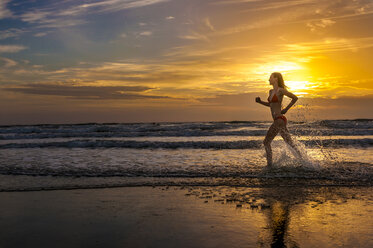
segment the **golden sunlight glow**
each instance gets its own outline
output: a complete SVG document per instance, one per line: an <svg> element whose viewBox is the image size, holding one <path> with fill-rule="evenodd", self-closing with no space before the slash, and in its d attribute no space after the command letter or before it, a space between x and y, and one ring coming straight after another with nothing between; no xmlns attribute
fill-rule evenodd
<svg viewBox="0 0 373 248"><path fill-rule="evenodd" d="M278 62L273 62L267 63L263 65L260 65L256 68L254 70L255 73L261 75L265 75L269 74L273 72L279 72L284 73L288 72L301 70L304 69L302 66L295 62L277 61Z"/></svg>
<svg viewBox="0 0 373 248"><path fill-rule="evenodd" d="M288 90L295 94L300 95L306 95L307 93L307 89L309 89L308 85L311 84L307 81L288 81L288 80L284 82L288 88Z"/></svg>
<svg viewBox="0 0 373 248"><path fill-rule="evenodd" d="M276 61L268 63L256 66L252 72L259 76L265 80L267 80L272 72L281 72L284 78L285 84L288 88L288 90L295 94L299 96L304 96L308 95L315 90L316 84L311 81L313 81L312 72L308 66L301 63L290 61Z"/></svg>

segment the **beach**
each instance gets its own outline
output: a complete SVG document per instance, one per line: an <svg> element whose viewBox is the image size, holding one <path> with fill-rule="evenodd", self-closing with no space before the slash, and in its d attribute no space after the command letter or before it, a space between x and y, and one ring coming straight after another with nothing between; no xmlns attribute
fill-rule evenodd
<svg viewBox="0 0 373 248"><path fill-rule="evenodd" d="M45 190L22 192L0 192L2 201L0 214L1 222L0 247L6 247L373 247L372 231L373 194L370 187L276 187L252 188L248 187L170 186L136 186L112 188L61 190Z"/></svg>
<svg viewBox="0 0 373 248"><path fill-rule="evenodd" d="M168 123L59 124L12 126L0 126L0 196L2 200L0 215L0 247L278 247L373 247L372 163L373 120L329 120L309 122L289 122L289 129L302 155L301 159L294 157L292 150L277 136L273 142L274 166L267 167L262 141L271 121Z"/></svg>

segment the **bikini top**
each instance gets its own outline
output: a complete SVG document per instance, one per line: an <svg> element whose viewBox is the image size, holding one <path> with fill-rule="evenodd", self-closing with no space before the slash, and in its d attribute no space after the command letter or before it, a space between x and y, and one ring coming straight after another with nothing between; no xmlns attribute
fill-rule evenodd
<svg viewBox="0 0 373 248"><path fill-rule="evenodd" d="M273 95L271 100L269 95L268 100L269 103L274 102L278 102L279 100L275 92L274 95Z"/></svg>

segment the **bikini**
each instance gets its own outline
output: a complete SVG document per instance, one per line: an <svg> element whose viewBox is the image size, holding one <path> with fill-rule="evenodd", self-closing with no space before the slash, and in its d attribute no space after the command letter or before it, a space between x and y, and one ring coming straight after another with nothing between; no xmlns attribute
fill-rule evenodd
<svg viewBox="0 0 373 248"><path fill-rule="evenodd" d="M269 103L274 102L279 102L279 100L275 92L273 96L271 100L269 95L268 100ZM287 123L287 118L283 115L281 115L276 117L275 116L274 120L281 119L285 122L285 126Z"/></svg>

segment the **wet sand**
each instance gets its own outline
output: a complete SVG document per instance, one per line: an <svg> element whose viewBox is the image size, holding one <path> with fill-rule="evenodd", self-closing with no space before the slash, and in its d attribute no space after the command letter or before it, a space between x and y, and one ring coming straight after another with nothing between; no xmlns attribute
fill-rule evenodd
<svg viewBox="0 0 373 248"><path fill-rule="evenodd" d="M373 194L372 187L226 187L191 187L132 187L16 192L0 192L1 201L0 210L0 247L373 247Z"/></svg>

